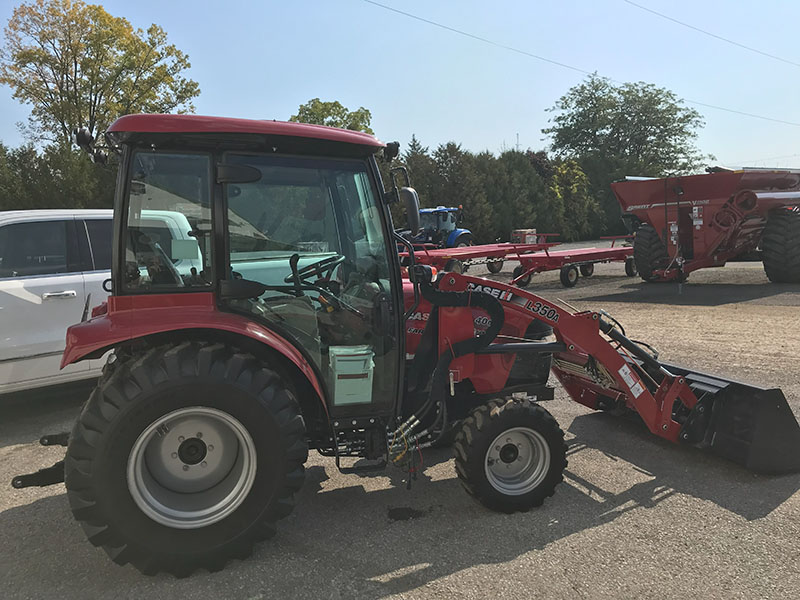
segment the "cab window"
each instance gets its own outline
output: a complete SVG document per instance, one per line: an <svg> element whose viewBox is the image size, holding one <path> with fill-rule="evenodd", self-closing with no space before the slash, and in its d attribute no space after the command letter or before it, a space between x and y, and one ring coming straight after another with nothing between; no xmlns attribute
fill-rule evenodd
<svg viewBox="0 0 800 600"><path fill-rule="evenodd" d="M136 152L132 158L125 237L124 284L126 290L138 292L160 292L210 286L212 282L211 271L211 195L210 160L209 155L147 152Z"/></svg>

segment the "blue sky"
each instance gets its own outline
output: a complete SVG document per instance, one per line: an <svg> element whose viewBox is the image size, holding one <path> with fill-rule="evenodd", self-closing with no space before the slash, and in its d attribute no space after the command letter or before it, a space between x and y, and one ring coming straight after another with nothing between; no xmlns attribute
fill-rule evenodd
<svg viewBox="0 0 800 600"><path fill-rule="evenodd" d="M372 126L379 138L407 143L413 134L430 147L452 140L471 150L498 152L515 146L517 134L521 148L541 149L548 144L540 130L547 126L548 108L584 75L419 22L359 0L236 1L115 0L102 3L110 13L128 18L135 26L161 25L174 43L191 57L191 77L199 82L202 92L195 104L198 113L254 118L287 119L301 104L314 97L339 101L350 108L365 107L373 112ZM621 0L501 1L379 0L401 10L531 53L622 81L645 81L669 88L684 98L800 124L800 67L750 52L652 15ZM790 0L736 1L635 0L639 4L759 50L800 64L796 30L800 17L800 2ZM761 166L800 167L800 126L775 123L696 106L707 122L697 142L702 152L715 154L717 164ZM23 142L14 122L25 120L29 111L13 99L9 88L0 86L0 140L12 146ZM1 0L0 21L7 22L16 1Z"/></svg>

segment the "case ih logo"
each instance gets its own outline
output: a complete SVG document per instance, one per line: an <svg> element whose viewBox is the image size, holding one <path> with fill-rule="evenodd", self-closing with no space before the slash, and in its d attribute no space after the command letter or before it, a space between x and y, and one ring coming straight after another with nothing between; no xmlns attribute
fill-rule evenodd
<svg viewBox="0 0 800 600"><path fill-rule="evenodd" d="M429 319L430 313L426 312L425 313L421 312L415 312L407 319L409 320L426 321Z"/></svg>
<svg viewBox="0 0 800 600"><path fill-rule="evenodd" d="M470 282L468 284L467 291L479 292L489 294L500 300L510 302L513 298L513 293L510 291L493 288L485 285L481 285Z"/></svg>

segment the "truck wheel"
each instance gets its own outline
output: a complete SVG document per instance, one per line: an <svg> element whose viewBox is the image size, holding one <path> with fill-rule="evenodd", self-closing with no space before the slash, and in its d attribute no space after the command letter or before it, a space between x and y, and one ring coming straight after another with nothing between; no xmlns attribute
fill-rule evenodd
<svg viewBox="0 0 800 600"><path fill-rule="evenodd" d="M563 480L562 474L567 464L563 433L555 420L544 408L527 400L493 400L473 410L463 423L453 445L456 471L466 491L488 508L507 513L522 511L541 505L545 498L553 495L556 485Z"/></svg>
<svg viewBox="0 0 800 600"><path fill-rule="evenodd" d="M497 274L502 270L504 262L501 258L497 260L491 260L487 261L486 266L489 272L493 274Z"/></svg>
<svg viewBox="0 0 800 600"><path fill-rule="evenodd" d="M628 257L625 262L625 270L626 276L631 277L635 277L638 273L637 267L633 257Z"/></svg>
<svg viewBox="0 0 800 600"><path fill-rule="evenodd" d="M517 281L516 285L522 288L526 287L530 284L531 280L531 275L527 275L527 276ZM515 279L524 273L526 269L521 265L517 265L514 269L512 273L512 278Z"/></svg>
<svg viewBox="0 0 800 600"><path fill-rule="evenodd" d="M578 268L574 265L567 265L562 267L560 271L560 280L563 286L570 288L575 286L578 280L579 275Z"/></svg>
<svg viewBox="0 0 800 600"><path fill-rule="evenodd" d="M761 244L764 269L770 281L777 283L800 283L800 211L779 210L770 214L763 232Z"/></svg>
<svg viewBox="0 0 800 600"><path fill-rule="evenodd" d="M592 276L594 272L594 263L586 263L581 265L580 265L579 269L582 276L587 278Z"/></svg>
<svg viewBox="0 0 800 600"><path fill-rule="evenodd" d="M131 563L148 576L163 570L181 578L200 568L219 571L230 558L247 558L254 544L274 535L276 521L293 511L293 495L303 483L307 447L304 422L297 403L282 377L262 365L255 357L222 344L185 343L158 347L117 360L101 379L87 402L71 434L65 464L65 482L72 512L93 544L102 547L117 564Z"/></svg>
<svg viewBox="0 0 800 600"><path fill-rule="evenodd" d="M659 278L653 275L653 271L666 267L669 260L665 246L655 229L650 224L642 224L636 231L633 244L634 250L633 256L636 268L639 274L644 281L651 282L659 281Z"/></svg>

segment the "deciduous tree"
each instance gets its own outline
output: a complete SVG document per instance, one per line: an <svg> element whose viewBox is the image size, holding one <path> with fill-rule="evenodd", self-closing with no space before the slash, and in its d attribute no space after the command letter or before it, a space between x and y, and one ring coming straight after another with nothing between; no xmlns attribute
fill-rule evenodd
<svg viewBox="0 0 800 600"><path fill-rule="evenodd" d="M144 30L134 28L126 19L112 16L102 6L87 4L80 0L36 0L16 7L5 29L5 43L0 54L0 83L11 86L15 98L31 106L28 131L33 141L56 142L68 146L73 128L87 127L93 133L101 132L118 116L134 112L193 112L192 99L199 94L199 84L183 75L190 65L187 55L168 42L166 31L154 24Z"/></svg>
<svg viewBox="0 0 800 600"><path fill-rule="evenodd" d="M323 102L318 98L314 98L299 107L297 114L290 117L289 121L314 124L366 132L371 134L375 132L370 128L371 112L363 107L350 111L338 101Z"/></svg>

